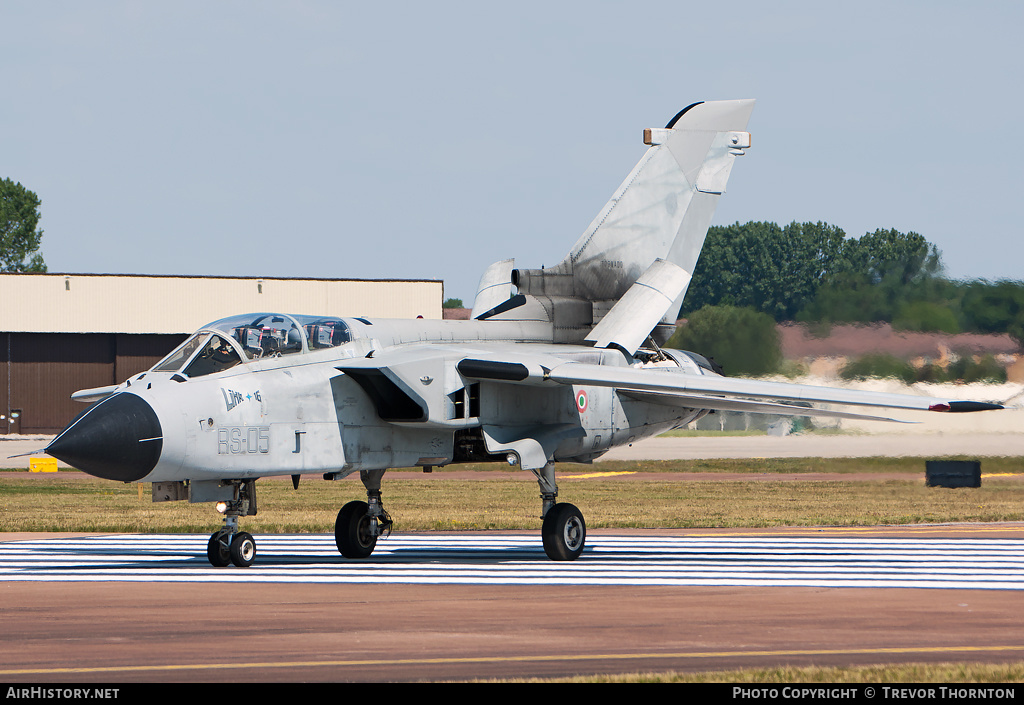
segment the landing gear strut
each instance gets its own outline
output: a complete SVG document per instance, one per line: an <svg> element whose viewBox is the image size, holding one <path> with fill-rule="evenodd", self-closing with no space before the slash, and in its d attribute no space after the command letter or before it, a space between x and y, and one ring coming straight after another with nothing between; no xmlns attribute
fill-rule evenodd
<svg viewBox="0 0 1024 705"><path fill-rule="evenodd" d="M249 533L238 531L238 517L255 515L257 510L254 480L247 481L231 481L234 491L232 500L226 500L218 503L218 510L224 514L224 526L212 534L208 542L207 555L209 562L215 567L224 567L230 564L240 567L250 567L254 561L256 554L256 542Z"/></svg>
<svg viewBox="0 0 1024 705"><path fill-rule="evenodd" d="M540 486L542 502L542 516L543 522L541 532L545 552L552 561L570 561L580 557L585 545L586 527L583 515L577 507L568 503L556 503L557 491L553 462L549 462L540 470L533 470Z"/></svg>
<svg viewBox="0 0 1024 705"><path fill-rule="evenodd" d="M389 535L393 522L383 507L380 489L380 483L385 471L361 471L360 476L367 490L367 502L353 501L344 505L338 514L335 527L336 544L341 554L347 558L357 559L369 557L374 550L378 537Z"/></svg>

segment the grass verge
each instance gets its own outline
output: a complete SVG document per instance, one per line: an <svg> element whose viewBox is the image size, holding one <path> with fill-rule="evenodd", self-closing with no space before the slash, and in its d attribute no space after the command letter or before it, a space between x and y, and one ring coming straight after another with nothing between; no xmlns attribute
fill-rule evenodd
<svg viewBox="0 0 1024 705"><path fill-rule="evenodd" d="M1010 475L985 479L980 489L926 488L921 459L811 459L684 461L603 463L598 466L561 466L559 499L580 506L591 528L706 528L802 526L860 526L958 522L1024 521L1024 483L1016 474L1024 464L1021 458L985 459L984 472ZM47 531L124 532L209 532L221 522L210 504L152 503L148 484L140 501L137 485L126 485L64 473L31 476L27 473L0 474L0 532ZM429 476L396 471L384 476L384 501L398 531L439 530L538 529L540 505L537 486L529 472L495 474L493 479L453 479L440 470ZM361 483L353 477L341 482L304 481L296 492L287 478L269 478L258 481L259 515L243 519L246 531L265 533L319 533L332 531L338 509L347 501L366 497ZM733 472L760 476L755 480L685 480L675 476L633 479L593 477L595 470L618 472ZM764 473L887 473L878 479L852 479L764 481Z"/></svg>
<svg viewBox="0 0 1024 705"><path fill-rule="evenodd" d="M788 667L744 669L690 673L676 672L643 672L623 674L583 676L565 679L525 679L520 682L657 683L730 683L763 684L818 683L863 683L867 684L888 683L1019 683L1024 681L1024 661L1005 664L988 664L961 662L949 663L915 663L841 667Z"/></svg>

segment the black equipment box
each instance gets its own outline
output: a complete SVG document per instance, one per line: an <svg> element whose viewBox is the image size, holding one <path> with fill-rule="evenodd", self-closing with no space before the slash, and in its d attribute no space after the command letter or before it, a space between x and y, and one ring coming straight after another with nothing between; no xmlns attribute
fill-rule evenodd
<svg viewBox="0 0 1024 705"><path fill-rule="evenodd" d="M952 488L969 487L981 487L981 478L980 461L948 461L928 460L926 464L926 485L931 486Z"/></svg>

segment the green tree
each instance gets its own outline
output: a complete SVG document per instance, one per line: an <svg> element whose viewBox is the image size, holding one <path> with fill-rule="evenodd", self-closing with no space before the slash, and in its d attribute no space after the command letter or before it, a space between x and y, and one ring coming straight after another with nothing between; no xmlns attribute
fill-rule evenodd
<svg viewBox="0 0 1024 705"><path fill-rule="evenodd" d="M37 226L40 216L39 212L40 200L36 194L10 179L0 180L0 272L47 272L42 256L38 251L43 233Z"/></svg>
<svg viewBox="0 0 1024 705"><path fill-rule="evenodd" d="M798 319L809 322L860 322L889 321L905 310L908 325L950 327L949 316L909 305L926 300L939 307L948 305L948 292L941 287L941 258L937 249L917 233L902 233L894 229L878 229L859 238L847 238L842 229L826 223L791 223L784 227L768 222L751 222L710 228L680 315L684 316L710 304L749 307L768 314L778 321Z"/></svg>
<svg viewBox="0 0 1024 705"><path fill-rule="evenodd" d="M768 314L777 320L791 320L814 296L820 285L839 268L845 267L843 248L845 234L840 228L824 223L792 223L784 227L768 222L750 222L710 228L693 276L682 311L684 315L708 305L727 305L749 307Z"/></svg>
<svg viewBox="0 0 1024 705"><path fill-rule="evenodd" d="M969 327L973 330L988 333L1003 332L1024 313L1024 283L1005 280L994 282L983 280L978 280L967 283L963 296L962 310Z"/></svg>
<svg viewBox="0 0 1024 705"><path fill-rule="evenodd" d="M940 274L942 268L940 255L936 247L915 231L904 234L894 229L879 229L860 238L847 241L845 258L850 264L850 271L866 277L872 285L907 285L920 282Z"/></svg>
<svg viewBox="0 0 1024 705"><path fill-rule="evenodd" d="M1024 282L1007 280L992 282L984 280L976 280L966 284L964 288L961 308L966 327L972 330L985 333L1009 333L1019 344L1024 345Z"/></svg>
<svg viewBox="0 0 1024 705"><path fill-rule="evenodd" d="M447 298L443 303L443 308L464 308L464 305L462 299L454 298Z"/></svg>
<svg viewBox="0 0 1024 705"><path fill-rule="evenodd" d="M807 322L891 322L914 302L923 300L947 306L949 290L941 276L942 267L940 252L919 234L879 229L860 238L846 240L832 272L824 278L813 298L795 318ZM910 323L912 316L907 316L908 324L917 326L939 324L949 327L948 318L933 316Z"/></svg>
<svg viewBox="0 0 1024 705"><path fill-rule="evenodd" d="M707 306L690 315L685 325L680 327L666 343L666 347L692 351L713 359L722 367L726 374L737 375L761 375L777 372L782 360L780 337L774 319L770 316L752 309L729 306Z"/></svg>
<svg viewBox="0 0 1024 705"><path fill-rule="evenodd" d="M892 321L893 328L897 330L928 332L940 332L954 334L961 332L955 313L946 305L928 300L919 300L905 303L898 310Z"/></svg>

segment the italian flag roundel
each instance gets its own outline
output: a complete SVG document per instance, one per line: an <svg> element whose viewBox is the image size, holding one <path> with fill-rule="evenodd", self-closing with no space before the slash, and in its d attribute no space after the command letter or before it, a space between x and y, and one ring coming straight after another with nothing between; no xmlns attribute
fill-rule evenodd
<svg viewBox="0 0 1024 705"><path fill-rule="evenodd" d="M580 388L576 395L576 402L579 412L585 412L587 408L588 404L588 399L586 391Z"/></svg>

